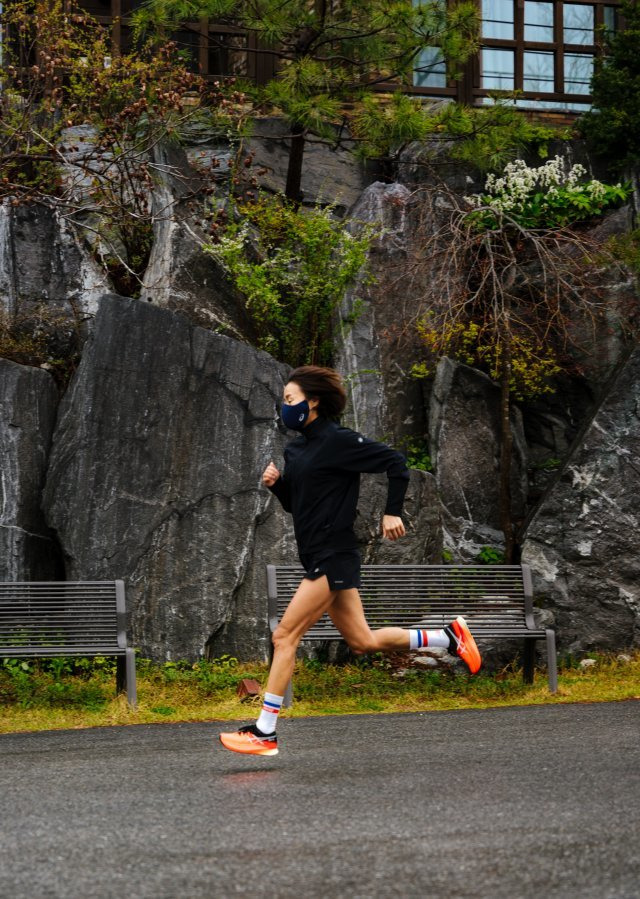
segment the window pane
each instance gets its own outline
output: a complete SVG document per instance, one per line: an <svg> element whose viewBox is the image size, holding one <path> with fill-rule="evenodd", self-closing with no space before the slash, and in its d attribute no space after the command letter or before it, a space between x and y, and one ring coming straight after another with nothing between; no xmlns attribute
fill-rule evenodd
<svg viewBox="0 0 640 899"><path fill-rule="evenodd" d="M565 54L564 59L564 78L565 82L564 91L569 94L590 94L590 82L593 70L593 57L586 54Z"/></svg>
<svg viewBox="0 0 640 899"><path fill-rule="evenodd" d="M482 5L482 15L483 19L482 28L482 35L486 37L512 40L514 37L514 4L513 0L483 0Z"/></svg>
<svg viewBox="0 0 640 899"><path fill-rule="evenodd" d="M246 35L223 33L216 33L210 29L209 34L208 63L208 73L213 76L221 77L231 75L238 77L248 77L246 46Z"/></svg>
<svg viewBox="0 0 640 899"><path fill-rule="evenodd" d="M594 44L594 6L565 3L563 7L564 33L564 44Z"/></svg>
<svg viewBox="0 0 640 899"><path fill-rule="evenodd" d="M604 24L605 28L608 32L612 32L616 30L616 8L612 6L604 6Z"/></svg>
<svg viewBox="0 0 640 899"><path fill-rule="evenodd" d="M523 89L527 91L554 92L554 54L551 52L525 51L523 55Z"/></svg>
<svg viewBox="0 0 640 899"><path fill-rule="evenodd" d="M562 100L544 100L520 98L516 102L516 106L520 108L543 109L552 109L558 111L587 111L590 107L590 103L573 103Z"/></svg>
<svg viewBox="0 0 640 899"><path fill-rule="evenodd" d="M436 47L426 47L416 56L416 66L414 72L414 85L420 87L446 87L446 64L440 48Z"/></svg>
<svg viewBox="0 0 640 899"><path fill-rule="evenodd" d="M482 48L482 88L488 89L514 90L514 52L510 50Z"/></svg>
<svg viewBox="0 0 640 899"><path fill-rule="evenodd" d="M553 42L553 4L550 2L530 2L530 0L526 0L525 4L524 23L524 37L526 41L547 42Z"/></svg>

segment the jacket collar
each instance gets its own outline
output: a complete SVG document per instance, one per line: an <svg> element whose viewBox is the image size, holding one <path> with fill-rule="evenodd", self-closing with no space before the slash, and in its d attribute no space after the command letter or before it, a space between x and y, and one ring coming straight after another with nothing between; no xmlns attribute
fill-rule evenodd
<svg viewBox="0 0 640 899"><path fill-rule="evenodd" d="M331 427L332 423L330 420L322 417L319 417L312 422L304 427L301 433L308 441L315 439L322 435L327 429Z"/></svg>

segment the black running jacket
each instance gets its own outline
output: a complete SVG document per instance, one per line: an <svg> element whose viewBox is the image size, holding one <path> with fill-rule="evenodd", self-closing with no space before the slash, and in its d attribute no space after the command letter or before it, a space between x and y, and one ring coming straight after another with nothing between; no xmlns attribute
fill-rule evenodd
<svg viewBox="0 0 640 899"><path fill-rule="evenodd" d="M289 443L284 450L285 466L281 476L270 489L277 497L286 511L292 513L296 539L300 554L318 559L339 551L351 550L357 547L353 526L355 520L359 493L360 473L388 473L388 492L385 514L400 516L409 478L409 474L404 456L386 445L376 442L325 418L317 418L303 429L300 435Z"/></svg>

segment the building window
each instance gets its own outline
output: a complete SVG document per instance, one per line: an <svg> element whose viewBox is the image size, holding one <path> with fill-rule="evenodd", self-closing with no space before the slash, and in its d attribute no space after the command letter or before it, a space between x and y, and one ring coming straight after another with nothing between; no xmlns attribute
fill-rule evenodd
<svg viewBox="0 0 640 899"><path fill-rule="evenodd" d="M507 40L512 40L514 36L514 0L482 0L482 37Z"/></svg>
<svg viewBox="0 0 640 899"><path fill-rule="evenodd" d="M561 111L582 111L590 107L590 84L601 33L605 30L611 31L619 27L617 5L610 0L606 4L600 0L565 2L561 0L477 0L481 19L481 47L475 62L468 64L461 82L447 82L444 61L433 47L418 56L414 77L414 90L429 95L442 97L447 95L473 105L492 103L489 92L499 90L520 92L515 105L525 108L555 109Z"/></svg>
<svg viewBox="0 0 640 899"><path fill-rule="evenodd" d="M593 6L573 3L563 3L563 12L564 43L569 44L594 45L594 10Z"/></svg>
<svg viewBox="0 0 640 899"><path fill-rule="evenodd" d="M585 54L573 54L565 53L564 58L564 89L566 93L573 94L589 94L589 89L590 81L593 71L593 57Z"/></svg>
<svg viewBox="0 0 640 899"><path fill-rule="evenodd" d="M418 87L430 87L445 88L447 83L446 68L446 63L439 47L427 47L421 51L416 60L416 67L414 71L414 85Z"/></svg>
<svg viewBox="0 0 640 899"><path fill-rule="evenodd" d="M553 42L554 38L554 11L552 2L531 2L531 0L525 0L524 13L524 40L527 42Z"/></svg>
<svg viewBox="0 0 640 899"><path fill-rule="evenodd" d="M487 90L514 90L514 51L492 48L483 48L481 52L482 64L482 87Z"/></svg>
<svg viewBox="0 0 640 899"><path fill-rule="evenodd" d="M542 51L524 51L523 58L523 90L530 91L553 93L555 84L554 75L554 53Z"/></svg>

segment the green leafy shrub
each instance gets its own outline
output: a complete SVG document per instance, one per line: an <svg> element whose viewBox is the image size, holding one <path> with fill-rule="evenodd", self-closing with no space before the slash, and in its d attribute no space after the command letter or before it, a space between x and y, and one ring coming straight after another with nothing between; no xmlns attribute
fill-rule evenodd
<svg viewBox="0 0 640 899"><path fill-rule="evenodd" d="M0 670L0 697L4 703L14 702L22 708L41 706L53 708L81 708L89 711L101 709L107 701L107 697L100 683L87 683L82 679L74 677L74 659L60 658L32 661L22 659L4 658Z"/></svg>
<svg viewBox="0 0 640 899"><path fill-rule="evenodd" d="M217 239L204 249L221 263L246 301L247 308L259 335L257 343L260 347L293 366L304 364L326 364L332 360L332 323L335 312L347 289L355 283L365 264L372 230L365 228L360 236L354 236L343 223L335 219L330 208L299 209L277 197L261 196L257 199L238 204L239 222L230 217L228 222L217 229Z"/></svg>

